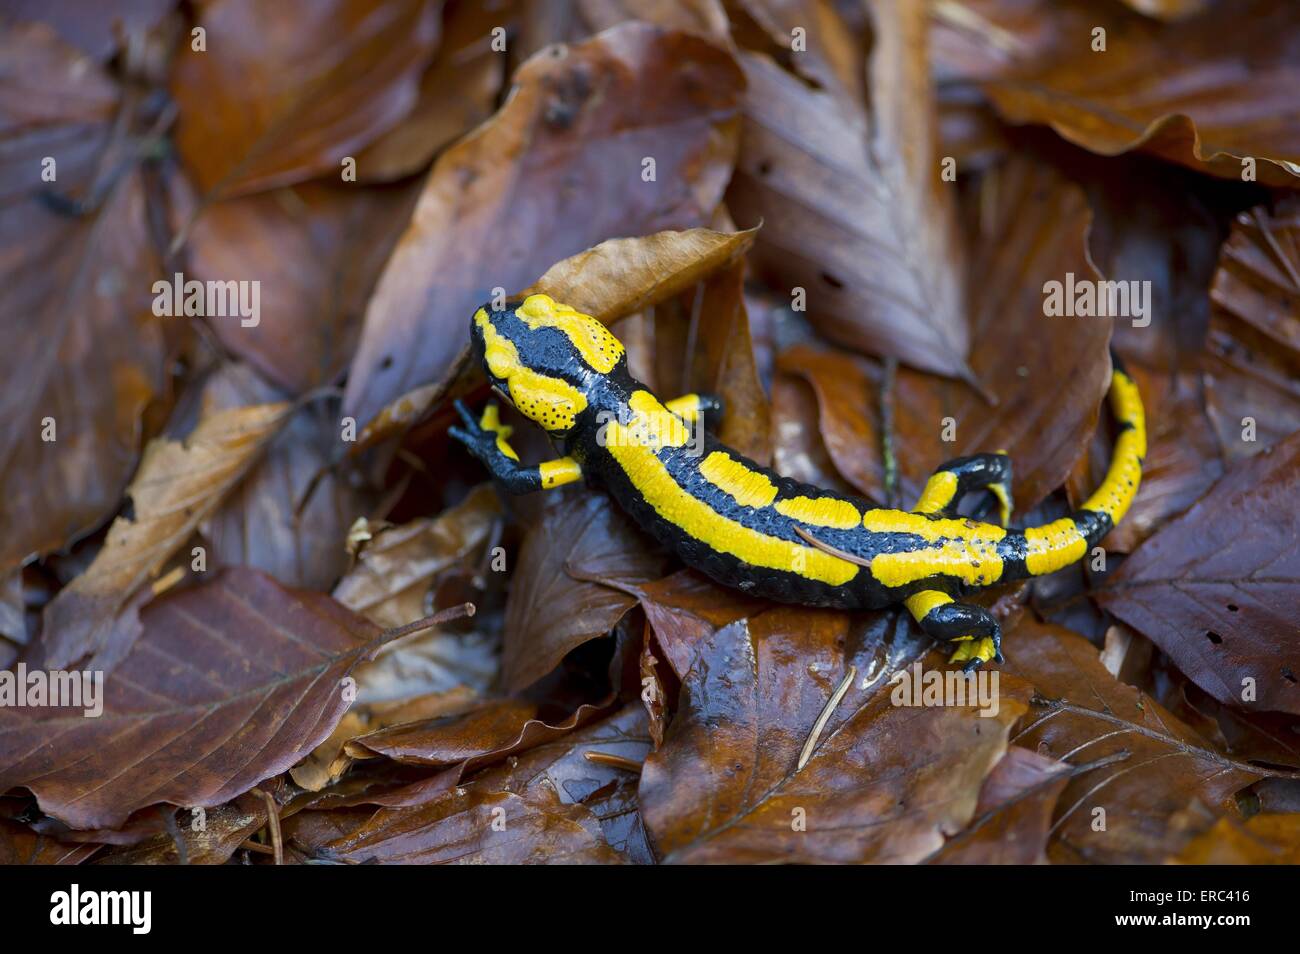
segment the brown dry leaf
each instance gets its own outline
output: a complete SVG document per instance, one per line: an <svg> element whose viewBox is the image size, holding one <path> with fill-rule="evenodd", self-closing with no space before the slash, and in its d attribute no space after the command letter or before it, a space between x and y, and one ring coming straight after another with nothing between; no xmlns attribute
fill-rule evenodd
<svg viewBox="0 0 1300 954"><path fill-rule="evenodd" d="M413 187L367 188L309 183L302 186L219 202L204 209L190 234L188 279L224 281L238 275L241 280L260 281L260 323L246 327L240 319L217 317L207 321L227 350L249 362L270 380L294 394L336 379L352 357L365 305L387 257L409 217L415 194Z"/></svg>
<svg viewBox="0 0 1300 954"><path fill-rule="evenodd" d="M456 787L411 785L409 793L421 795L421 801L382 808L300 812L286 822L286 837L315 857L355 863L371 860L389 863L495 862L502 863L648 862L652 860L635 802L635 777L623 769L585 758L589 751L639 764L649 747L644 716L637 706L629 706L612 717L560 737L554 736Z"/></svg>
<svg viewBox="0 0 1300 954"><path fill-rule="evenodd" d="M19 24L0 31L0 136L5 142L0 167L0 319L6 344L0 351L0 375L7 384L0 399L0 481L2 485L0 573L8 573L30 558L60 549L112 515L136 460L144 409L161 391L164 354L159 322L150 313L150 288L157 266L146 223L144 194L135 163L109 129L120 104L118 89L100 67L61 40L45 24ZM47 157L54 160L55 183L42 182Z"/></svg>
<svg viewBox="0 0 1300 954"><path fill-rule="evenodd" d="M1300 864L1300 814L1258 814L1243 822L1225 818L1219 820L1213 827L1190 842L1178 856L1169 860L1177 864L1224 865Z"/></svg>
<svg viewBox="0 0 1300 954"><path fill-rule="evenodd" d="M1091 28L1071 34L1071 46L1026 73L990 83L985 88L1002 114L1012 122L1047 124L1070 141L1107 157L1138 149L1222 178L1241 180L1249 158L1259 183L1292 188L1300 184L1300 108L1294 93L1300 74L1297 39L1300 35L1300 7L1270 0L1246 0L1212 6L1205 15L1162 28L1132 15L1107 32L1105 52L1094 51Z"/></svg>
<svg viewBox="0 0 1300 954"><path fill-rule="evenodd" d="M603 494L565 494L547 508L527 534L511 578L512 586L507 604L502 662L504 686L511 693L525 688L551 672L570 651L588 641L607 634L635 604L635 598L601 583L640 583L660 575L665 559L649 550L649 543Z"/></svg>
<svg viewBox="0 0 1300 954"><path fill-rule="evenodd" d="M160 437L147 447L127 493L133 504L131 515L117 518L109 529L107 539L89 568L64 588L46 608L40 650L45 668L64 668L83 657L92 656L92 667L110 669L126 654L140 629L134 608L127 608L135 591L157 572L246 472L286 421L291 409L287 403L276 402L205 413L183 442Z"/></svg>
<svg viewBox="0 0 1300 954"><path fill-rule="evenodd" d="M978 380L998 400L994 407L968 385L900 369L896 380L894 445L904 503L913 501L931 472L946 460L965 454L1006 450L1014 463L1014 491L1019 510L1031 508L1065 480L1094 430L1111 371L1107 347L1111 326L1110 318L1056 317L1044 315L1044 283L1065 281L1068 272L1083 280L1094 277L1084 245L1090 212L1080 190L1033 156L1017 156L989 175L982 185L989 193L978 234L972 236L973 350L970 363ZM883 502L878 375L874 368L846 354L801 348L782 355L780 369L805 376L818 393L822 436L839 472L872 500ZM944 440L947 420L955 426L955 440Z"/></svg>
<svg viewBox="0 0 1300 954"><path fill-rule="evenodd" d="M177 828L184 850L183 863L194 865L220 865L226 863L244 841L267 824L266 801L254 794L245 794L230 803L203 810L200 817L195 810L179 813ZM161 833L136 844L108 851L95 859L94 864L171 865L182 863L181 852L172 833Z"/></svg>
<svg viewBox="0 0 1300 954"><path fill-rule="evenodd" d="M556 263L523 294L544 293L606 323L665 301L747 254L759 229L729 233L697 228L681 231L665 231L642 237L611 239Z"/></svg>
<svg viewBox="0 0 1300 954"><path fill-rule="evenodd" d="M1219 266L1210 291L1212 301L1223 313L1248 324L1292 353L1300 354L1300 198L1289 196L1280 199L1274 209L1258 207L1239 213L1227 240L1221 247Z"/></svg>
<svg viewBox="0 0 1300 954"><path fill-rule="evenodd" d="M101 846L97 844L62 843L49 836L38 833L21 824L0 817L0 865L8 866L19 865L78 865L100 850Z"/></svg>
<svg viewBox="0 0 1300 954"><path fill-rule="evenodd" d="M367 495L333 469L340 447L339 424L335 415L319 403L312 403L296 411L243 478L198 527L209 544L209 569L236 564L260 569L286 585L326 591L347 568L346 536L349 525L366 507ZM210 409L231 409L247 405L270 404L284 397L244 365L227 364L205 384L205 398ZM406 622L423 614L414 612L400 622Z"/></svg>
<svg viewBox="0 0 1300 954"><path fill-rule="evenodd" d="M1070 777L1068 765L1012 745L985 780L971 825L948 840L928 862L943 864L1047 864L1046 849L1054 808Z"/></svg>
<svg viewBox="0 0 1300 954"><path fill-rule="evenodd" d="M16 23L37 22L48 24L62 40L98 62L108 61L118 49L122 38L140 35L161 20L176 4L177 0L99 0L91 5L75 0L6 0L3 10L4 17Z"/></svg>
<svg viewBox="0 0 1300 954"><path fill-rule="evenodd" d="M686 292L656 309L654 320L654 351L657 362L655 378L659 392L665 399L683 393L710 393L722 399L725 408L719 425L710 424L721 441L759 464L771 464L771 441L770 407L758 374L744 293L745 268L743 262L735 262L710 275L695 292Z"/></svg>
<svg viewBox="0 0 1300 954"><path fill-rule="evenodd" d="M682 681L678 706L661 748L647 758L639 791L646 822L666 862L739 862L918 861L928 856L972 819L982 781L1006 749L1006 732L1025 708L1027 686L1004 680L995 718L981 718L974 707L909 708L892 704L889 675L921 654L926 643L898 613L850 614L791 607L745 609L744 598L684 574L642 589L642 601L666 661ZM824 707L853 666L857 674L825 726L805 768L797 770L799 754ZM924 764L914 761L917 750L928 752Z"/></svg>
<svg viewBox="0 0 1300 954"><path fill-rule="evenodd" d="M361 342L349 375L345 411L365 425L398 396L429 382L442 382L466 347L465 328L474 309L492 296L494 287L510 293L529 284L551 264L611 237L702 225L711 216L729 176L736 145L736 101L744 78L728 53L696 37L628 23L569 48L556 47L538 54L518 70L512 95L493 118L442 155L431 172L410 225L392 255L368 307ZM655 158L655 181L642 181L642 159Z"/></svg>
<svg viewBox="0 0 1300 954"><path fill-rule="evenodd" d="M966 360L970 342L963 290L962 248L955 229L955 188L940 181L933 132L933 99L925 64L925 3L909 0L872 4L877 32L871 67L873 122L854 99L813 88L762 54L742 53L748 83L742 146L726 202L737 221L765 223L751 258L759 275L793 296L803 289L804 305L817 328L842 344L875 354L892 355L916 367L951 376L968 376Z"/></svg>
<svg viewBox="0 0 1300 954"><path fill-rule="evenodd" d="M1094 596L1102 606L1153 640L1191 680L1220 702L1251 710L1275 710L1300 715L1300 634L1295 617L1297 587L1300 583L1300 518L1294 502L1300 491L1300 433L1236 466L1184 515L1169 522L1143 544Z"/></svg>
<svg viewBox="0 0 1300 954"><path fill-rule="evenodd" d="M35 793L42 810L74 827L118 827L135 810L160 802L189 807L215 807L290 767L328 735L348 706L340 684L358 662L376 648L380 630L327 596L286 589L258 572L232 567L209 582L153 600L141 615L142 634L102 688L103 715L87 719L80 708L0 708L0 791L21 785Z"/></svg>
<svg viewBox="0 0 1300 954"><path fill-rule="evenodd" d="M424 169L440 150L490 117L505 78L506 56L492 47L492 28L508 28L513 11L510 4L485 3L480 0L449 0L444 11L443 34L436 57L420 79L417 104L397 126L374 141L357 156L358 180L369 183L393 181Z"/></svg>
<svg viewBox="0 0 1300 954"><path fill-rule="evenodd" d="M872 693L861 689L875 643L908 627L896 616L878 616L865 635L842 614L777 608L751 620L729 624L694 646L676 644L672 635L657 627L657 638L678 669L685 672L677 714L669 726L662 748L648 758L642 777L641 798L647 824L666 862L915 862L928 856L973 818L981 783L1005 750L1009 725L1025 710L1026 686L1002 694L997 718L985 720L971 707L900 708L891 704L889 686L878 680ZM796 769L799 752L828 698L847 674L851 657L859 675L826 727L806 768ZM917 750L928 753L924 763L914 760ZM847 659L846 646L860 650Z"/></svg>
<svg viewBox="0 0 1300 954"><path fill-rule="evenodd" d="M1215 751L1196 732L1145 694L1114 679L1100 662L1098 650L1083 638L1061 627L1036 622L1026 613L1003 641L1008 660L1003 669L1032 682L1039 695L1011 738L1014 743L1073 766L1094 765L1093 770L1076 772L1057 801L1048 855L1054 863L1157 863L1178 852L1197 830L1174 822L1197 801L1219 812L1232 810L1232 795L1264 775Z"/></svg>
<svg viewBox="0 0 1300 954"><path fill-rule="evenodd" d="M416 104L419 78L435 49L439 33L438 4L430 0L283 0L272 5L249 0L215 0L202 6L198 23L206 32L206 50L194 51L190 36L184 36L171 79L171 92L180 108L175 138L178 151L206 200L264 190L342 172L341 160L356 154L402 120Z"/></svg>
<svg viewBox="0 0 1300 954"><path fill-rule="evenodd" d="M482 484L472 490L462 502L433 518L420 518L399 526L387 527L376 533L359 554L356 562L334 589L333 594L341 603L384 627L398 626L426 614L426 602L431 586L440 574L462 565L484 545L493 525L501 516L500 500L491 484Z"/></svg>

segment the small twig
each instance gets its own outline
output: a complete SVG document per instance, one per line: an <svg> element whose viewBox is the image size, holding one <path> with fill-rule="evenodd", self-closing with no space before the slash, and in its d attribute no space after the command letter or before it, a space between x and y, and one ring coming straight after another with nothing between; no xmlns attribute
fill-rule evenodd
<svg viewBox="0 0 1300 954"><path fill-rule="evenodd" d="M262 854L273 855L275 850L273 847L248 839L240 844L239 849Z"/></svg>
<svg viewBox="0 0 1300 954"><path fill-rule="evenodd" d="M178 865L189 865L188 852L188 847L180 833L175 817L175 810L163 805L160 809L165 828L172 839L178 855Z"/></svg>
<svg viewBox="0 0 1300 954"><path fill-rule="evenodd" d="M272 848L274 859L274 864L278 866L283 864L283 845L278 806L270 793L260 789L253 789L254 793L261 796L266 805L268 816L268 826L272 843Z"/></svg>
<svg viewBox="0 0 1300 954"><path fill-rule="evenodd" d="M834 710L847 692L856 676L856 666L850 665L848 672L819 715L801 751L797 765L797 770L802 770L809 760L825 726Z"/></svg>
<svg viewBox="0 0 1300 954"><path fill-rule="evenodd" d="M386 630L374 641L378 645L383 645L411 634L457 619L474 616L476 612L475 604L471 602L465 602L401 626Z"/></svg>
<svg viewBox="0 0 1300 954"><path fill-rule="evenodd" d="M818 539L798 525L793 525L792 529L802 538L820 550L838 558L857 565L870 567L871 561L839 549Z"/></svg>
<svg viewBox="0 0 1300 954"><path fill-rule="evenodd" d="M162 577L154 581L151 585L151 592L155 598L170 589L184 578L186 571L183 565L178 565Z"/></svg>
<svg viewBox="0 0 1300 954"><path fill-rule="evenodd" d="M883 490L887 507L897 508L899 504L898 475L897 461L894 449L894 407L893 394L898 364L897 359L891 356L886 358L880 388L881 447L883 466Z"/></svg>
<svg viewBox="0 0 1300 954"><path fill-rule="evenodd" d="M588 751L583 754L586 760L595 764L604 765L637 774L641 774L643 763L612 754L592 751Z"/></svg>

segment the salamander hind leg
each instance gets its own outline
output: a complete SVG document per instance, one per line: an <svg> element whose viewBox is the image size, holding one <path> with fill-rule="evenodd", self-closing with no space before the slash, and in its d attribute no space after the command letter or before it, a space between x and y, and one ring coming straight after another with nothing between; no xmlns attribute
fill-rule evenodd
<svg viewBox="0 0 1300 954"><path fill-rule="evenodd" d="M973 455L955 458L940 466L929 479L915 507L914 512L950 517L957 516L957 506L966 494L985 489L996 498L999 508L1000 523L1004 528L1008 525L1013 505L1011 490L1012 476L1012 465L1008 454L1000 452Z"/></svg>
<svg viewBox="0 0 1300 954"><path fill-rule="evenodd" d="M924 590L906 599L905 604L925 633L940 642L952 642L957 644L949 663L964 663L966 671L970 671L991 660L1002 662L1000 625L994 617L981 607L956 602L950 595L938 590Z"/></svg>

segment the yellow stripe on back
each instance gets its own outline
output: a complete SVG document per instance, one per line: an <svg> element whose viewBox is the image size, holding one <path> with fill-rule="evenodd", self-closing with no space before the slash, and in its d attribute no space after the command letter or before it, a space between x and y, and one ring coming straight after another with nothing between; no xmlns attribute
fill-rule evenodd
<svg viewBox="0 0 1300 954"><path fill-rule="evenodd" d="M798 496L777 502L774 509L791 519L813 526L841 529L849 529L857 526L862 518L857 508L849 502L835 498L812 498L804 496Z"/></svg>
<svg viewBox="0 0 1300 954"><path fill-rule="evenodd" d="M599 373L608 374L616 365L625 352L623 345L601 322L543 294L530 295L517 309L515 314L531 329L552 328L561 332L569 339L586 364Z"/></svg>
<svg viewBox="0 0 1300 954"><path fill-rule="evenodd" d="M610 423L606 448L637 490L661 518L717 551L727 553L754 566L783 571L835 586L843 585L855 577L859 569L856 565L812 548L757 532L718 513L678 484L653 448L637 441L632 430L638 423L635 419L630 427L614 421Z"/></svg>
<svg viewBox="0 0 1300 954"><path fill-rule="evenodd" d="M996 544L1006 536L1004 528L963 518L935 519L916 513L882 509L867 511L863 518L863 526L870 531L914 534L933 545L910 551L880 554L871 561L871 571L877 580L889 587L903 586L939 574L956 578L970 585L987 585L1000 579L1005 568Z"/></svg>
<svg viewBox="0 0 1300 954"><path fill-rule="evenodd" d="M722 451L713 451L701 462L699 470L702 476L716 487L732 496L740 506L761 507L770 505L777 495L777 488L764 474L754 471Z"/></svg>

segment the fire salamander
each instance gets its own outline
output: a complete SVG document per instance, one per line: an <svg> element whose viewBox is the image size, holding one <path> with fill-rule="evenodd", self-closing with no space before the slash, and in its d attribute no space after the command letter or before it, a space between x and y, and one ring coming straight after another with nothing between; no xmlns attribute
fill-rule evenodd
<svg viewBox="0 0 1300 954"><path fill-rule="evenodd" d="M523 464L510 444L511 428L502 424L496 404L489 404L477 419L458 401L463 426L450 430L514 494L556 487L583 479L607 491L636 522L689 565L728 586L777 601L825 607L878 608L902 601L928 636L956 644L951 661L972 668L1002 655L1000 625L989 612L958 599L976 588L1053 572L1081 559L1125 513L1137 493L1146 446L1144 411L1135 383L1116 364L1111 381L1109 404L1121 428L1108 474L1099 489L1071 516L1024 530L1007 529L1011 508L1011 461L1005 453L978 454L949 460L932 475L912 511L872 508L862 500L785 478L718 442L705 427L721 410L718 400L694 394L664 402L629 374L624 347L602 323L542 294L495 309L485 306L471 317L471 340L491 382L522 414L547 430L567 455L532 467ZM992 492L1000 506L1000 525L964 518L955 509L964 496L974 491Z"/></svg>

